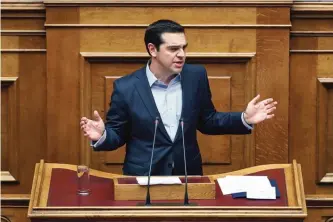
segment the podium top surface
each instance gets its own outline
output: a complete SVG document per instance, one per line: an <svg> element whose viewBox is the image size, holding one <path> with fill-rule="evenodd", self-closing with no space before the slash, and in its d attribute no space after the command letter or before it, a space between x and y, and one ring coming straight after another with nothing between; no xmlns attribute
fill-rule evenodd
<svg viewBox="0 0 333 222"><path fill-rule="evenodd" d="M293 164L278 164L258 166L223 174L211 175L200 177L189 177L189 183L204 183L208 181L214 181L216 190L215 199L201 200L190 200L190 202L195 202L197 206L154 206L150 207L142 206L137 206L144 201L114 200L114 179L118 179L121 183L131 184L135 185L135 177L128 177L116 174L112 174L94 170L90 170L90 183L91 193L87 196L81 196L77 194L77 180L76 165L44 163L43 161L36 165L31 199L28 214L29 218L44 218L48 216L57 217L73 217L78 218L82 217L86 218L90 216L93 217L97 215L108 218L122 217L125 215L130 215L134 218L139 217L165 217L167 212L169 218L170 216L181 217L196 217L200 216L215 217L251 217L262 218L260 217L303 218L306 216L306 210L302 178L299 165L294 162ZM217 183L216 179L227 175L259 175L268 176L269 179L274 179L277 183L281 196L275 200L251 200L244 198L239 198L233 199L231 195L223 195ZM170 200L168 201L151 199L153 203L164 202L169 202L180 203L184 200Z"/></svg>

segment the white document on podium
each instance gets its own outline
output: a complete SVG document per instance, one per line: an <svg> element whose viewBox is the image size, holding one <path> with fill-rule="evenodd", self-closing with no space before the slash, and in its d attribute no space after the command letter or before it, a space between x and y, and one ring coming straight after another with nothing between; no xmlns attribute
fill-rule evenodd
<svg viewBox="0 0 333 222"><path fill-rule="evenodd" d="M227 177L217 179L219 185L224 195L243 192L249 192L259 190L263 192L267 190L270 190L272 187L267 176L225 176Z"/></svg>
<svg viewBox="0 0 333 222"><path fill-rule="evenodd" d="M276 191L275 187L268 187L262 190L258 189L254 190L251 190L247 191L246 196L246 198L251 199L266 199L264 200L271 199L276 199Z"/></svg>
<svg viewBox="0 0 333 222"><path fill-rule="evenodd" d="M150 179L150 185L165 184L163 185L176 184L182 184L181 179L180 181L179 177L169 176L152 176ZM140 177L136 177L136 179L139 185L147 185L148 183L148 178L147 176L144 176Z"/></svg>

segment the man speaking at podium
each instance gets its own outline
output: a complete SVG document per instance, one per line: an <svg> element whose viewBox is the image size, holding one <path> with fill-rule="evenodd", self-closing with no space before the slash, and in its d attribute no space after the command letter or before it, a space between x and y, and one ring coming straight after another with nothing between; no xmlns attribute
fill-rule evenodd
<svg viewBox="0 0 333 222"><path fill-rule="evenodd" d="M156 138L151 175L184 175L183 134L185 138L187 175L202 175L202 160L197 141L196 130L208 135L237 134L250 134L254 124L273 118L276 102L271 99L266 99L259 102L259 95L249 102L244 112L217 112L211 100L211 93L205 67L198 65L185 64L187 43L184 28L179 24L170 20L160 20L151 24L146 30L144 40L147 51L151 57L146 66L124 77L117 79L114 83L110 106L105 123L95 110L92 119L82 117L80 123L83 134L91 140L94 151L109 151L114 150L126 144L126 153L123 170L124 175L148 175L153 141L154 136ZM183 123L184 131L181 130L180 119Z"/></svg>

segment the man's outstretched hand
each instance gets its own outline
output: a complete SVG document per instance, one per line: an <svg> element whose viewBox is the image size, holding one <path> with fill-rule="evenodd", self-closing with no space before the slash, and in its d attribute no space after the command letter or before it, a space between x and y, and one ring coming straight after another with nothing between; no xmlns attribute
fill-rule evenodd
<svg viewBox="0 0 333 222"><path fill-rule="evenodd" d="M93 116L93 120L89 119L85 117L82 117L80 123L81 128L84 134L84 136L88 137L90 140L94 141L98 141L104 133L105 127L104 123L102 119L96 110L95 109Z"/></svg>
<svg viewBox="0 0 333 222"><path fill-rule="evenodd" d="M245 121L249 124L256 124L261 122L267 119L270 119L274 117L273 113L276 108L277 102L275 101L271 98L260 101L258 101L261 95L257 95L256 97L249 102L246 109L244 113L244 117Z"/></svg>

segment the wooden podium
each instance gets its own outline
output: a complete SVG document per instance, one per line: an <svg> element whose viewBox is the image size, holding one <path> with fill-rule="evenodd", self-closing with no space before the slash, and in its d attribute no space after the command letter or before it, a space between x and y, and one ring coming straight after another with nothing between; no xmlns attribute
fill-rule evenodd
<svg viewBox="0 0 333 222"><path fill-rule="evenodd" d="M115 181L123 181L126 185L140 186L135 184L135 177L130 177L102 172L90 169L91 193L87 196L81 196L77 194L77 177L75 165L47 163L42 162L36 164L28 215L32 222L37 221L162 221L241 221L245 222L266 221L274 222L281 221L303 221L307 214L301 170L300 166L295 161L291 164L277 164L258 166L228 173L198 177L189 177L189 183L200 183L204 181L213 181L215 185L215 198L199 199L189 199L197 206L180 206L176 204L184 202L182 198L178 200L156 200L152 197L152 203L166 202L175 203L176 205L162 206L138 206L145 201L135 200L115 200ZM276 181L281 195L275 200L251 200L244 198L237 198L233 199L231 195L223 195L217 183L216 179L228 175L264 175ZM205 189L211 189L208 185ZM155 186L157 190L159 185Z"/></svg>

